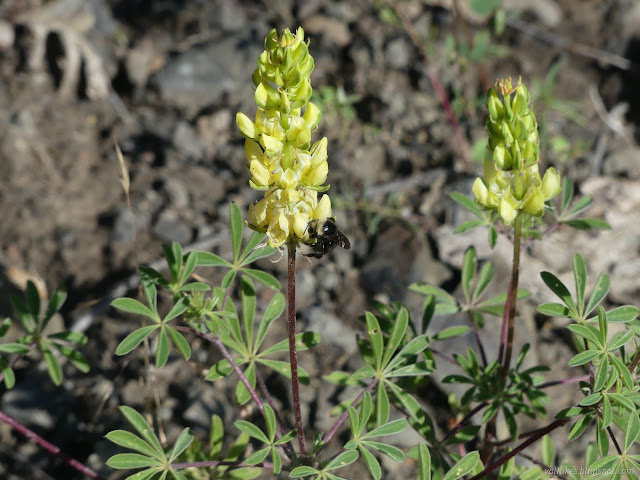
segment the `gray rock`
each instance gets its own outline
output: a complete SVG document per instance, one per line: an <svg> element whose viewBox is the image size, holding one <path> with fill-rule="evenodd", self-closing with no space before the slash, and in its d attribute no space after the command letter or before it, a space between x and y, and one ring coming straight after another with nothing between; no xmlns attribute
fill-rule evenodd
<svg viewBox="0 0 640 480"><path fill-rule="evenodd" d="M385 49L385 60L386 64L393 68L401 70L406 70L411 65L412 59L412 47L408 40L404 37L399 37L389 42Z"/></svg>
<svg viewBox="0 0 640 480"><path fill-rule="evenodd" d="M204 153L204 147L201 143L199 138L194 128L188 123L184 121L180 121L177 125L173 135L173 145L180 153L184 155L186 160L197 160L201 159Z"/></svg>
<svg viewBox="0 0 640 480"><path fill-rule="evenodd" d="M152 82L156 84L164 100L186 110L192 114L203 107L220 101L224 94L245 91L250 94L250 86L247 82L255 68L255 60L260 53L256 43L240 37L227 37L223 40L214 42L203 46L194 47L168 60L166 66L153 77Z"/></svg>
<svg viewBox="0 0 640 480"><path fill-rule="evenodd" d="M177 215L170 211L166 211L161 214L159 219L153 227L153 234L160 238L163 242L171 242L175 241L184 244L189 243L192 237L192 229L177 218Z"/></svg>
<svg viewBox="0 0 640 480"><path fill-rule="evenodd" d="M355 333L352 329L337 317L320 307L309 308L307 313L309 317L309 329L314 331L320 334L322 344L338 346L345 351L350 351L356 348Z"/></svg>

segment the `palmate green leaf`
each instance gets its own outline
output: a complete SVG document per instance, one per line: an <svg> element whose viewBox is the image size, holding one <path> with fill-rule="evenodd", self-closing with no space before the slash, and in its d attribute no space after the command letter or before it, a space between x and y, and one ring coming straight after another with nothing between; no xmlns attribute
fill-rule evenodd
<svg viewBox="0 0 640 480"><path fill-rule="evenodd" d="M123 454L117 454L108 459L106 463L109 467L116 469L129 469L159 466L163 464L155 459L143 455L132 453L127 453Z"/></svg>
<svg viewBox="0 0 640 480"><path fill-rule="evenodd" d="M436 302L435 297L429 294L425 299L423 304L422 323L420 331L423 335L425 333L433 318L435 312Z"/></svg>
<svg viewBox="0 0 640 480"><path fill-rule="evenodd" d="M264 461L269 454L273 449L269 446L266 447L255 452L251 455L245 459L244 463L251 465L256 465Z"/></svg>
<svg viewBox="0 0 640 480"><path fill-rule="evenodd" d="M242 381L238 381L236 388L236 400L239 405L243 405L249 401L251 397L249 392ZM255 388L256 382L255 363L251 362L247 368L244 372L246 378L252 388Z"/></svg>
<svg viewBox="0 0 640 480"><path fill-rule="evenodd" d="M266 366L272 369L290 379L291 379L291 366L289 362L282 361L262 358L258 358L257 361ZM310 381L309 373L304 369L298 365L298 374L299 382L305 385L308 385Z"/></svg>
<svg viewBox="0 0 640 480"><path fill-rule="evenodd" d="M178 291L179 292L198 292L207 291L211 289L211 286L203 282L192 282L182 286Z"/></svg>
<svg viewBox="0 0 640 480"><path fill-rule="evenodd" d="M128 421L140 435L162 458L166 458L164 451L158 439L153 430L145 420L142 415L132 408L124 405L119 407L122 413Z"/></svg>
<svg viewBox="0 0 640 480"><path fill-rule="evenodd" d="M368 470L374 480L380 480L382 476L382 471L380 465L378 461L373 454L372 454L365 448L361 445L358 445L358 449L364 460Z"/></svg>
<svg viewBox="0 0 640 480"><path fill-rule="evenodd" d="M431 459L429 449L422 443L418 443L418 449L419 471L418 480L431 480Z"/></svg>
<svg viewBox="0 0 640 480"><path fill-rule="evenodd" d="M83 346L87 344L89 338L84 334L80 332L68 331L64 331L49 335L48 336L49 339L56 343L57 340L60 340L75 344L79 346Z"/></svg>
<svg viewBox="0 0 640 480"><path fill-rule="evenodd" d="M381 366L386 366L402 341L405 335L408 324L408 317L409 317L407 309L403 306L398 313L383 356L382 359Z"/></svg>
<svg viewBox="0 0 640 480"><path fill-rule="evenodd" d="M374 364L376 369L382 369L382 362L384 343L382 334L378 320L371 312L365 312L365 316L367 331L373 352L374 356Z"/></svg>
<svg viewBox="0 0 640 480"><path fill-rule="evenodd" d="M404 377L415 377L427 375L431 373L435 370L435 366L433 361L429 360L406 365L385 373L385 378Z"/></svg>
<svg viewBox="0 0 640 480"><path fill-rule="evenodd" d="M597 357L603 355L601 351L597 350L586 350L576 355L569 361L568 365L572 367L583 365L591 361Z"/></svg>
<svg viewBox="0 0 640 480"><path fill-rule="evenodd" d="M13 308L18 316L21 323L24 329L28 333L34 333L37 326L37 324L29 310L22 300L15 296L11 296L11 301Z"/></svg>
<svg viewBox="0 0 640 480"><path fill-rule="evenodd" d="M609 351L613 351L621 347L631 340L634 336L634 332L630 330L626 330L628 331L619 332L611 338L607 344L607 348Z"/></svg>
<svg viewBox="0 0 640 480"><path fill-rule="evenodd" d="M510 436L511 436L512 441L516 441L518 437L518 426L514 416L510 409L506 406L503 406L502 409Z"/></svg>
<svg viewBox="0 0 640 480"><path fill-rule="evenodd" d="M58 288L53 292L46 308L44 317L41 324L40 328L41 332L45 330L49 322L55 313L59 311L65 302L67 297L67 293Z"/></svg>
<svg viewBox="0 0 640 480"><path fill-rule="evenodd" d="M39 294L34 282L30 280L28 280L26 288L26 294L27 306L31 314L33 319L35 319L36 323L38 322L41 307Z"/></svg>
<svg viewBox="0 0 640 480"><path fill-rule="evenodd" d="M493 278L494 274L494 265L490 262L486 262L482 267L479 274L476 286L474 290L472 298L475 299L479 299Z"/></svg>
<svg viewBox="0 0 640 480"><path fill-rule="evenodd" d="M492 250L495 246L497 240L497 236L498 234L496 228L492 225L489 226L488 235L488 244Z"/></svg>
<svg viewBox="0 0 640 480"><path fill-rule="evenodd" d="M473 470L480 461L480 457L479 452L475 451L466 455L455 464L445 475L442 480L455 480L465 475Z"/></svg>
<svg viewBox="0 0 640 480"><path fill-rule="evenodd" d="M542 304L536 307L536 310L540 313L552 317L567 318L571 318L571 311L564 305L559 303L551 302Z"/></svg>
<svg viewBox="0 0 640 480"><path fill-rule="evenodd" d="M593 327L589 325L572 324L567 326L568 329L577 335L584 338L602 349L604 346L600 338L599 331Z"/></svg>
<svg viewBox="0 0 640 480"><path fill-rule="evenodd" d="M390 361L386 366L385 371L391 371L404 362L410 359L426 349L429 343L429 338L425 335L420 335L415 337L404 346Z"/></svg>
<svg viewBox="0 0 640 480"><path fill-rule="evenodd" d="M279 281L272 275L264 271L255 269L241 268L242 272L249 276L258 282L265 286L274 290L279 291L281 287Z"/></svg>
<svg viewBox="0 0 640 480"><path fill-rule="evenodd" d="M607 395L603 395L602 412L602 417L601 422L604 428L609 426L613 420L613 410L611 404Z"/></svg>
<svg viewBox="0 0 640 480"><path fill-rule="evenodd" d="M624 396L624 395L616 393L609 393L605 396L607 396L616 403L631 412L635 412L636 409L634 403L629 399Z"/></svg>
<svg viewBox="0 0 640 480"><path fill-rule="evenodd" d="M639 311L637 307L632 306L628 305L617 307L607 312L606 313L607 319L607 323L626 323L631 322L637 318ZM597 317L592 317L587 320L587 322L592 322L597 321Z"/></svg>
<svg viewBox="0 0 640 480"><path fill-rule="evenodd" d="M584 312L584 304L587 272L586 265L582 256L578 254L573 254L573 267L575 283L576 293L577 308L580 315Z"/></svg>
<svg viewBox="0 0 640 480"><path fill-rule="evenodd" d="M187 297L183 297L178 300L164 318L163 323L169 322L171 320L181 315L187 310L189 301Z"/></svg>
<svg viewBox="0 0 640 480"><path fill-rule="evenodd" d="M233 268L228 271L225 274L221 283L221 287L225 290L229 288L237 276L238 270L234 268Z"/></svg>
<svg viewBox="0 0 640 480"><path fill-rule="evenodd" d="M65 345L54 343L52 343L53 347L56 349L66 358L73 364L75 368L84 373L88 373L90 370L90 366L88 362L83 355L79 352Z"/></svg>
<svg viewBox="0 0 640 480"><path fill-rule="evenodd" d="M184 358L185 360L189 360L191 356L191 351L190 346L188 342L182 334L171 326L163 327L167 332L173 343Z"/></svg>
<svg viewBox="0 0 640 480"><path fill-rule="evenodd" d="M239 420L234 423L234 426L251 437L257 439L265 444L269 444L269 441L267 437L261 429L251 423L243 420Z"/></svg>
<svg viewBox="0 0 640 480"><path fill-rule="evenodd" d="M457 305L457 300L451 295L442 289L422 282L418 282L409 286L409 290L422 295L432 295L440 302L452 305Z"/></svg>
<svg viewBox="0 0 640 480"><path fill-rule="evenodd" d="M320 473L317 469L307 466L300 466L293 469L289 474L289 478L301 478L306 477L312 475L317 475Z"/></svg>
<svg viewBox="0 0 640 480"><path fill-rule="evenodd" d="M578 313L575 304L567 288L556 276L549 272L544 271L540 273L540 275L545 284L556 294L571 311L573 314L574 312L577 317Z"/></svg>
<svg viewBox="0 0 640 480"><path fill-rule="evenodd" d="M296 347L298 351L304 351L317 345L320 341L320 335L315 332L303 332L296 335ZM271 355L275 353L289 351L288 343L288 339L286 339L268 348L259 354L259 357L263 357Z"/></svg>
<svg viewBox="0 0 640 480"><path fill-rule="evenodd" d="M11 367L0 357L0 372L3 376L3 381L7 389L12 389L15 384L15 375Z"/></svg>
<svg viewBox="0 0 640 480"><path fill-rule="evenodd" d="M608 377L609 371L609 363L608 356L604 355L598 369L598 371L595 377L593 389L596 392L602 390Z"/></svg>
<svg viewBox="0 0 640 480"><path fill-rule="evenodd" d="M144 470L136 473L125 478L125 480L150 480L157 474L163 471L164 467L155 467Z"/></svg>
<svg viewBox="0 0 640 480"><path fill-rule="evenodd" d="M182 285L186 282L193 272L197 265L198 258L196 252L190 252L187 256L184 263L184 267L182 270L178 284Z"/></svg>
<svg viewBox="0 0 640 480"><path fill-rule="evenodd" d="M568 440L570 441L574 440L580 436L585 430L589 425L594 415L590 414L579 419L572 427L568 435Z"/></svg>
<svg viewBox="0 0 640 480"><path fill-rule="evenodd" d="M237 264L239 256L242 241L243 227L243 222L242 215L238 206L233 202L231 202L229 211L230 219L231 235L233 254L234 263Z"/></svg>
<svg viewBox="0 0 640 480"><path fill-rule="evenodd" d="M640 420L637 414L632 414L628 416L628 421L627 426L625 430L624 443L624 447L623 451L626 452L630 449L631 445L633 445L640 434Z"/></svg>
<svg viewBox="0 0 640 480"><path fill-rule="evenodd" d="M367 439L375 437L391 435L396 434L401 432L405 429L407 424L405 419L398 419L380 426L370 431L361 437L362 440Z"/></svg>
<svg viewBox="0 0 640 480"><path fill-rule="evenodd" d="M545 435L542 439L541 446L543 463L547 465L554 465L555 451L552 437L549 435Z"/></svg>
<svg viewBox="0 0 640 480"><path fill-rule="evenodd" d="M610 355L610 360L613 364L621 378L626 387L630 389L633 388L633 383L634 385L633 379L629 371L628 367L621 362L615 355Z"/></svg>
<svg viewBox="0 0 640 480"><path fill-rule="evenodd" d="M422 411L419 404L415 398L411 395L403 390L392 382L388 381L383 382L389 389L404 408L415 420L419 421L421 420L420 415Z"/></svg>
<svg viewBox="0 0 640 480"><path fill-rule="evenodd" d="M600 219L592 218L580 218L582 219L569 220L562 222L574 228L580 230L584 230L597 229L608 230L612 227L605 221Z"/></svg>
<svg viewBox="0 0 640 480"><path fill-rule="evenodd" d="M453 326L445 329L439 332L432 337L433 340L438 341L444 340L452 338L466 334L471 328L467 326Z"/></svg>
<svg viewBox="0 0 640 480"><path fill-rule="evenodd" d="M480 218L484 218L484 213L481 207L477 204L471 199L460 193L456 192L449 193L449 195L453 200L464 208Z"/></svg>
<svg viewBox="0 0 640 480"><path fill-rule="evenodd" d="M194 436L190 432L189 428L184 428L175 443L173 448L169 456L169 461L170 463L177 459L188 446L194 441Z"/></svg>
<svg viewBox="0 0 640 480"><path fill-rule="evenodd" d="M455 230L454 231L455 234L461 234L476 228L480 226L486 225L486 222L482 220L469 220L457 226Z"/></svg>
<svg viewBox="0 0 640 480"><path fill-rule="evenodd" d="M14 354L18 354L23 355L29 353L29 348L25 345L18 343L7 343L5 344L0 344L0 352L3 353Z"/></svg>
<svg viewBox="0 0 640 480"><path fill-rule="evenodd" d="M116 430L108 433L105 437L110 441L118 445L135 451L146 456L154 458L161 462L165 460L164 456L159 454L151 445L139 437L130 432L123 430Z"/></svg>
<svg viewBox="0 0 640 480"><path fill-rule="evenodd" d="M258 352L262 344L270 326L273 321L281 316L284 311L285 305L285 299L283 293L277 292L271 299L263 315L259 325L254 347L254 354Z"/></svg>
<svg viewBox="0 0 640 480"><path fill-rule="evenodd" d="M584 398L579 404L579 405L584 406L590 406L594 405L598 403L602 400L603 396L602 393L598 392L590 395Z"/></svg>
<svg viewBox="0 0 640 480"><path fill-rule="evenodd" d="M610 280L608 275L601 273L598 277L595 284L587 305L584 312L584 317L588 316L605 297L609 291L610 285Z"/></svg>
<svg viewBox="0 0 640 480"><path fill-rule="evenodd" d="M198 266L202 267L211 266L215 267L220 266L228 267L229 268L233 266L231 263L219 256L210 252L199 251L195 251L197 263L197 267Z"/></svg>
<svg viewBox="0 0 640 480"><path fill-rule="evenodd" d="M267 404L263 404L264 415L267 431L267 436L270 444L274 442L276 431L276 419L275 414L272 408Z"/></svg>
<svg viewBox="0 0 640 480"><path fill-rule="evenodd" d="M166 364L169 355L170 345L168 336L165 328L161 327L155 354L155 364L157 368L160 368Z"/></svg>
<svg viewBox="0 0 640 480"><path fill-rule="evenodd" d="M609 438L608 433L606 427L601 419L598 419L596 427L596 441L598 452L601 456L606 456L609 451Z"/></svg>
<svg viewBox="0 0 640 480"><path fill-rule="evenodd" d="M374 449L382 453L397 462L403 462L405 459L405 455L402 450L397 447L380 442L376 441L366 440L361 443L365 446Z"/></svg>
<svg viewBox="0 0 640 480"><path fill-rule="evenodd" d="M282 469L282 458L277 448L271 448L273 471L274 475L279 475Z"/></svg>
<svg viewBox="0 0 640 480"><path fill-rule="evenodd" d="M155 322L159 322L160 320L157 314L147 307L140 302L132 298L118 298L111 302L111 306L123 311L130 313L142 315L154 321Z"/></svg>
<svg viewBox="0 0 640 480"><path fill-rule="evenodd" d="M60 365L57 359L52 351L50 350L48 345L44 341L40 341L40 346L45 362L47 366L48 373L51 379L55 385L60 385L62 381L62 370Z"/></svg>
<svg viewBox="0 0 640 480"><path fill-rule="evenodd" d="M329 462L323 469L323 471L329 471L341 468L350 464L354 462L358 459L359 455L358 451L354 450L349 450L344 452L343 452Z"/></svg>
<svg viewBox="0 0 640 480"><path fill-rule="evenodd" d="M246 343L249 348L253 345L253 338L254 334L253 323L255 318L256 306L255 289L254 291L253 283L249 277L242 275L241 280L242 319L242 321L244 332L244 336Z"/></svg>
<svg viewBox="0 0 640 480"><path fill-rule="evenodd" d="M477 257L475 249L472 245L466 250L463 263L461 280L464 296L468 303L470 299L470 294L471 282L476 272L477 264Z"/></svg>
<svg viewBox="0 0 640 480"><path fill-rule="evenodd" d="M390 405L388 396L387 392L385 388L384 382L380 382L377 387L376 406L376 425L382 425L388 422L389 415L390 409Z"/></svg>

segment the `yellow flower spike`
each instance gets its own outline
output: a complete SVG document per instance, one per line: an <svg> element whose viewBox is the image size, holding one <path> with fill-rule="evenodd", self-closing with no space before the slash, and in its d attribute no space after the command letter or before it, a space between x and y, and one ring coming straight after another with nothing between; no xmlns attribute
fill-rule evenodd
<svg viewBox="0 0 640 480"><path fill-rule="evenodd" d="M546 171L542 180L542 194L545 201L549 200L559 194L561 190L561 180L560 175L554 167L549 167Z"/></svg>
<svg viewBox="0 0 640 480"><path fill-rule="evenodd" d="M252 139L257 137L258 133L255 125L248 116L241 112L238 112L236 116L236 122L239 128L242 135L247 138Z"/></svg>

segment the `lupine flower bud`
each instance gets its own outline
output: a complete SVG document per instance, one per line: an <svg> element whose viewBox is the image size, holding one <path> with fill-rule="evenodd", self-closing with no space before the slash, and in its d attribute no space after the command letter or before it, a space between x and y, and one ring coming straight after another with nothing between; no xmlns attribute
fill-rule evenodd
<svg viewBox="0 0 640 480"><path fill-rule="evenodd" d="M485 179L476 178L472 190L477 203L488 209L496 209L505 224L510 225L521 211L534 216L544 215L544 202L556 196L561 190L560 175L550 166L542 180L538 171L539 149L539 141L537 124L533 110L529 104L530 96L526 86L520 82L514 87L510 78L497 81L495 88L490 89L487 95L487 107L489 111L487 122L487 133L489 138L485 160Z"/></svg>

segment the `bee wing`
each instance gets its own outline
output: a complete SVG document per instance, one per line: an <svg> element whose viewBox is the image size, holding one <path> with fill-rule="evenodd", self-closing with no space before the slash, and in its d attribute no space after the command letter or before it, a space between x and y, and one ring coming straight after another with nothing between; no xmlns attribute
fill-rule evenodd
<svg viewBox="0 0 640 480"><path fill-rule="evenodd" d="M338 229L336 232L337 243L343 248L347 250L349 250L351 246L350 242L346 236L341 232Z"/></svg>

